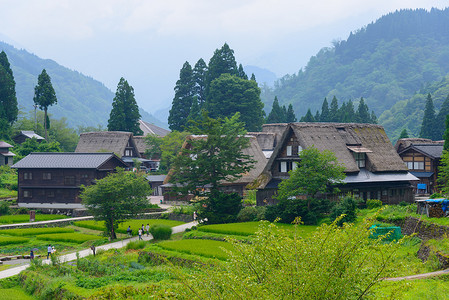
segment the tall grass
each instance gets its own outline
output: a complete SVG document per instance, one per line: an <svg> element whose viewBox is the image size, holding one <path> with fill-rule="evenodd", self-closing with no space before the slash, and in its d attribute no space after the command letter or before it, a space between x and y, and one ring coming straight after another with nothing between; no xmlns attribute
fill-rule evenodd
<svg viewBox="0 0 449 300"><path fill-rule="evenodd" d="M0 216L0 224L9 224L22 223L26 223L30 221L30 218L28 214L21 214L17 215L6 215ZM67 217L68 216L60 215L40 214L36 214L35 219L35 221L44 221L62 219L66 219Z"/></svg>
<svg viewBox="0 0 449 300"><path fill-rule="evenodd" d="M104 239L103 237L78 233L57 233L55 234L44 234L37 236L37 239L42 240L48 241L67 242L80 244L85 242L88 241Z"/></svg>
<svg viewBox="0 0 449 300"><path fill-rule="evenodd" d="M162 248L166 250L176 251L178 252L195 255L198 255L210 258L216 258L222 260L226 260L228 257L228 255L224 249L228 250L230 251L234 249L233 245L229 243L225 242L211 240L193 239L185 239L187 240L170 241L166 241L158 243L157 245Z"/></svg>
<svg viewBox="0 0 449 300"><path fill-rule="evenodd" d="M28 240L27 238L19 237L6 237L0 236L0 246L15 244L25 243L29 241Z"/></svg>
<svg viewBox="0 0 449 300"><path fill-rule="evenodd" d="M9 229L0 231L0 234L10 235L17 236L32 236L44 234L63 233L72 233L76 231L74 229L58 227L52 227L50 228L37 228L15 229Z"/></svg>

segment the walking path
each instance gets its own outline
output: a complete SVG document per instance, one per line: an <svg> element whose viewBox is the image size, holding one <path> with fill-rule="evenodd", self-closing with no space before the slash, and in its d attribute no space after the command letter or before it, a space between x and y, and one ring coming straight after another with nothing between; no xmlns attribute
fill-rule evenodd
<svg viewBox="0 0 449 300"><path fill-rule="evenodd" d="M103 245L96 247L96 250L103 250L116 249L121 248L126 246L129 242L138 240L138 236L126 239L116 242L108 244ZM85 257L92 254L92 252L89 248L75 252L66 254L59 256L61 262L66 262L76 260L76 253L79 253L79 257ZM18 274L22 271L28 268L30 264L29 262L21 266L11 268L0 272L0 279L14 276ZM178 226L172 227L173 233L177 233L184 232L186 228L190 228L193 226L197 225L197 222L190 222ZM48 259L43 259L43 264L50 264L52 260ZM147 236L143 235L143 240L151 240L153 236Z"/></svg>
<svg viewBox="0 0 449 300"><path fill-rule="evenodd" d="M427 278L441 275L445 274L449 274L449 269L445 269L445 270L436 271L436 272L425 273L407 276L392 278L386 278L383 280L390 281L410 280L411 280Z"/></svg>

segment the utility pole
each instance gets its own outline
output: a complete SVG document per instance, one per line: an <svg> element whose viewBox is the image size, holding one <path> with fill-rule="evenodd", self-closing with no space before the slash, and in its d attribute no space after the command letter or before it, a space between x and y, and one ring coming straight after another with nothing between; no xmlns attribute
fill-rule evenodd
<svg viewBox="0 0 449 300"><path fill-rule="evenodd" d="M33 105L35 113L35 127L34 125L35 129L35 133L37 130L37 117L36 113L37 107L39 105L34 104L36 105Z"/></svg>

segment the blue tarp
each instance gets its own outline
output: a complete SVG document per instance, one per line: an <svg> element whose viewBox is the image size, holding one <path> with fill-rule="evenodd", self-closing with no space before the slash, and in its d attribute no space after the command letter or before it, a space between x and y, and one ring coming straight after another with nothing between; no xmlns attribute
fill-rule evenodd
<svg viewBox="0 0 449 300"><path fill-rule="evenodd" d="M442 205L442 210L445 212L449 210L449 200L447 199L427 199L429 200L425 200L425 202L432 203L441 203Z"/></svg>
<svg viewBox="0 0 449 300"><path fill-rule="evenodd" d="M421 184L417 184L417 189L421 190L425 190L426 188L426 184L420 183Z"/></svg>

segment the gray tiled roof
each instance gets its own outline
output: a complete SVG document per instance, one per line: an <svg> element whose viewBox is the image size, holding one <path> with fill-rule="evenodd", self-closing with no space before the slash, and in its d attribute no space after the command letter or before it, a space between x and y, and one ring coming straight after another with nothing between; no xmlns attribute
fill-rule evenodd
<svg viewBox="0 0 449 300"><path fill-rule="evenodd" d="M413 144L412 146L419 151L433 157L434 158L439 158L442 156L443 146L445 145L441 144Z"/></svg>
<svg viewBox="0 0 449 300"><path fill-rule="evenodd" d="M31 153L21 160L12 166L12 168L54 168L77 169L87 168L88 169L97 168L114 156L114 153Z"/></svg>

